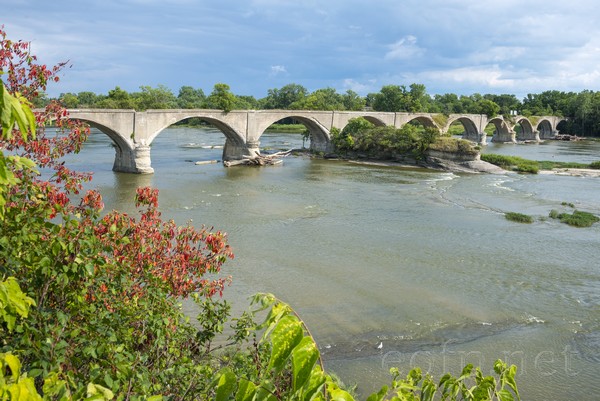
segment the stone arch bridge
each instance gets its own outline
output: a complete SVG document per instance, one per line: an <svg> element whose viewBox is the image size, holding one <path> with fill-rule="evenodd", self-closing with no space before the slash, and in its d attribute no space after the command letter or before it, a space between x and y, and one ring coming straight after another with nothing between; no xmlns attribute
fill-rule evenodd
<svg viewBox="0 0 600 401"><path fill-rule="evenodd" d="M535 117L513 116L509 120L501 116L489 118L485 115L473 114L452 114L448 116L443 114L360 111L261 110L234 110L226 113L220 110L199 110L192 109L170 110L149 110L141 112L132 110L80 109L70 109L69 113L71 118L83 121L98 129L110 137L115 144L116 153L113 171L133 173L152 173L151 160L151 143L164 129L180 121L190 118L197 117L213 125L223 133L226 139L223 154L223 160L239 159L259 153L260 137L269 126L285 118L293 118L306 126L310 134L310 148L315 151L327 152L332 150L330 130L334 127L342 130L352 118L363 117L377 126L393 126L399 128L408 123L416 121L427 127L435 127L445 134L456 120L464 126L463 138L482 144L486 144L486 134L484 130L488 124L494 124L495 130L492 140L500 142L537 141L554 137L557 133L557 125L563 118L551 116Z"/></svg>

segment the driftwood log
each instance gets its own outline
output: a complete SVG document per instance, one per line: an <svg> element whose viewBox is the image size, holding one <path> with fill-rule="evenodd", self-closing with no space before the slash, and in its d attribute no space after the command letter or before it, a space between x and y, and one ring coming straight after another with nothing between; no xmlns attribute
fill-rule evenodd
<svg viewBox="0 0 600 401"><path fill-rule="evenodd" d="M243 156L243 159L239 160L223 161L224 166L228 167L232 166L241 165L264 166L269 165L274 165L281 164L282 162L281 158L289 155L293 150L289 150L287 151L279 152L267 155L258 154L254 156Z"/></svg>

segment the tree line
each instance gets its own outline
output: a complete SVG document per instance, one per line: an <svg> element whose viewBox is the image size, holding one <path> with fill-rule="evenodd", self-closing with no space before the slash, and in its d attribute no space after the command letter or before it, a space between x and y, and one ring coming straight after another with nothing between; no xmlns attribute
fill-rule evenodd
<svg viewBox="0 0 600 401"><path fill-rule="evenodd" d="M459 95L452 93L429 95L424 84L398 85L384 85L379 92L362 96L351 90L341 93L332 88L318 89L310 93L303 85L292 83L279 88L269 89L266 96L258 99L253 96L236 95L231 91L230 86L224 83L216 83L208 96L202 89L183 85L176 95L166 86L141 86L138 92L128 92L117 86L106 94L98 94L87 91L76 93L63 93L57 98L66 108L146 109L219 109L224 111L258 109L333 110L344 110L353 111L368 110L394 112L421 112L451 114L456 113L485 114L489 116L518 114L526 116L554 115L569 118L559 126L561 133L583 136L600 136L600 92L585 90L580 93L551 90L536 94L529 94L522 100L511 94L485 94ZM42 95L35 106L43 106L50 100Z"/></svg>

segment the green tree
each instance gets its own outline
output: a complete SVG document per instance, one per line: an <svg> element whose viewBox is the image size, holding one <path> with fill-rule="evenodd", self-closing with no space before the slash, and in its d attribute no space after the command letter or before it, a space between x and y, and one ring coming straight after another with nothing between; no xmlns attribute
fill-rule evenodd
<svg viewBox="0 0 600 401"><path fill-rule="evenodd" d="M254 96L242 95L237 95L235 104L234 108L239 110L243 110L258 109L259 103Z"/></svg>
<svg viewBox="0 0 600 401"><path fill-rule="evenodd" d="M425 85L414 83L410 85L409 97L410 95L410 100L408 108L408 111L413 112L427 112L430 101L430 98L426 91Z"/></svg>
<svg viewBox="0 0 600 401"><path fill-rule="evenodd" d="M237 100L235 95L230 91L229 85L222 83L218 83L214 85L213 90L207 99L206 103L208 108L223 110L226 113L234 109Z"/></svg>
<svg viewBox="0 0 600 401"><path fill-rule="evenodd" d="M360 111L364 109L367 101L355 92L351 90L347 90L345 94L342 95L342 99L343 105L345 110L354 111Z"/></svg>
<svg viewBox="0 0 600 401"><path fill-rule="evenodd" d="M477 105L477 109L479 114L484 114L491 118L492 117L494 117L498 115L500 111L500 106L494 102L488 99L483 99L479 101Z"/></svg>
<svg viewBox="0 0 600 401"><path fill-rule="evenodd" d="M73 93L62 93L59 97L59 101L67 108L77 108L79 105L79 100L77 95Z"/></svg>
<svg viewBox="0 0 600 401"><path fill-rule="evenodd" d="M84 108L94 108L96 105L96 103L103 99L102 98L102 97L95 94L95 93L88 91L78 92L77 96L79 103L79 107Z"/></svg>
<svg viewBox="0 0 600 401"><path fill-rule="evenodd" d="M372 106L374 110L378 111L395 112L408 111L409 107L410 98L404 86L394 85L386 85L381 88L380 92L376 94Z"/></svg>
<svg viewBox="0 0 600 401"><path fill-rule="evenodd" d="M138 110L159 109L172 109L177 108L177 99L169 88L163 85L158 85L157 89L149 86L140 86L141 92L135 94L135 100Z"/></svg>
<svg viewBox="0 0 600 401"><path fill-rule="evenodd" d="M179 90L177 98L177 107L184 109L201 109L205 107L206 97L202 89L195 89L190 86L182 86Z"/></svg>
<svg viewBox="0 0 600 401"><path fill-rule="evenodd" d="M262 104L265 109L290 109L292 104L299 102L306 97L308 92L305 87L298 84L291 83L286 85L279 89L269 89L267 97L262 100Z"/></svg>
<svg viewBox="0 0 600 401"><path fill-rule="evenodd" d="M294 109L311 110L344 110L344 105L342 96L336 92L335 88L326 88L322 89L319 89L298 101L291 104L290 108Z"/></svg>
<svg viewBox="0 0 600 401"><path fill-rule="evenodd" d="M135 109L136 107L135 101L132 98L128 92L122 89L118 86L108 92L108 96L96 104L100 108L113 109Z"/></svg>

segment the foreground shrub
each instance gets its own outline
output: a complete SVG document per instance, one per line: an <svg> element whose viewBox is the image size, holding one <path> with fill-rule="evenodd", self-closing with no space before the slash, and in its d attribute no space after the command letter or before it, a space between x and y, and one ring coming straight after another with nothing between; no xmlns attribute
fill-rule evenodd
<svg viewBox="0 0 600 401"><path fill-rule="evenodd" d="M101 217L102 199L96 191L82 192L83 185L92 176L69 170L60 159L66 154L79 151L89 132L88 127L68 119L67 112L58 103L52 103L34 117L22 93L32 99L45 89L47 82L56 80L61 66L49 69L36 63L36 58L30 54L28 43L8 41L0 29L0 71L3 75L1 111L2 133L0 148L9 151L10 156L0 155L0 369L0 400L9 399L14 390L31 392L31 385L47 399L111 398L114 393L121 399L137 399L159 394L176 399L200 395L209 387L213 372L209 331L219 332L223 313L207 314L202 318L204 335L200 336L181 311L180 300L192 295L204 312L209 304L213 311L224 307L211 297L222 292L229 279L219 275L222 264L233 256L223 233L188 226L180 228L171 221L163 221L158 210L157 190L138 188L136 200L141 215L137 218L113 211ZM51 122L56 126L56 134L47 135L44 128Z"/></svg>
<svg viewBox="0 0 600 401"><path fill-rule="evenodd" d="M303 322L290 307L270 294L257 294L251 303L259 306L250 315L260 311L269 310L267 316L263 323L253 327L252 331L259 330L264 333L258 346L248 351L248 356L243 359L255 361L255 365L263 367L250 376L244 371L240 371L228 366L220 371L214 382L214 392L217 400L313 400L317 401L332 400L351 401L355 399L345 390L340 388L335 380L324 371L317 346ZM470 364L464 367L460 375L456 377L448 373L436 381L428 374L423 375L421 368L414 368L403 379L398 368L391 368L392 384L369 396L367 401L402 400L406 401L421 400L425 401L442 400L452 401L463 400L520 400L515 378L517 367L497 360L494 365L495 376L484 376L480 368L475 368Z"/></svg>
<svg viewBox="0 0 600 401"><path fill-rule="evenodd" d="M594 169L600 169L600 161L598 161L590 163L589 168Z"/></svg>

